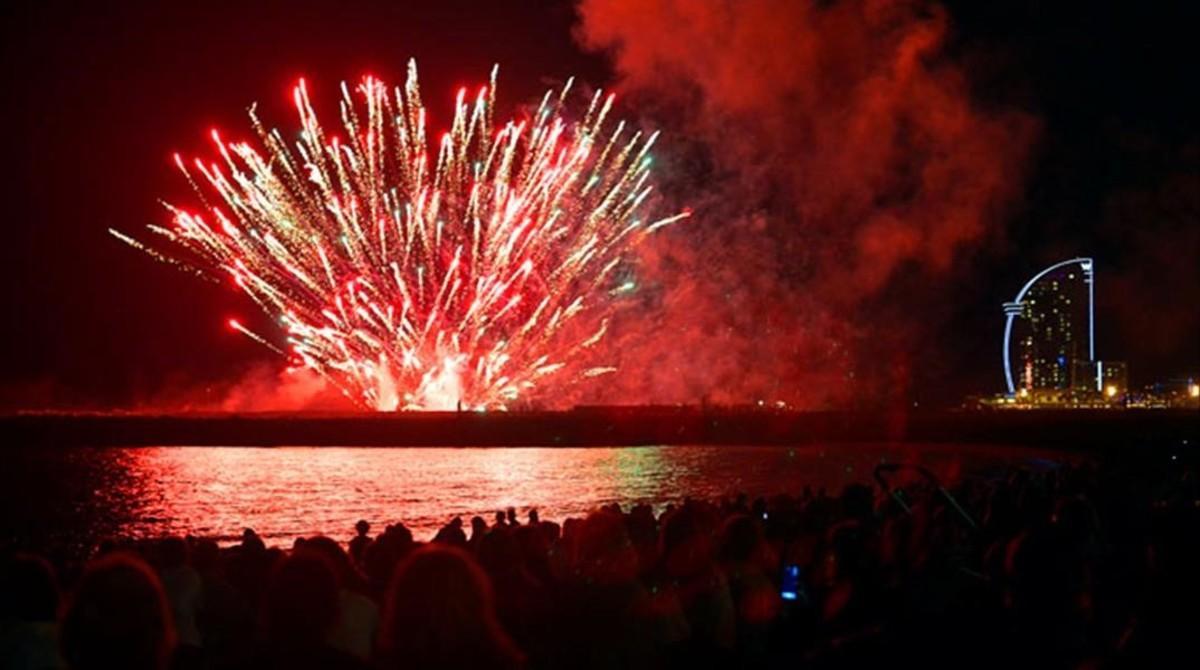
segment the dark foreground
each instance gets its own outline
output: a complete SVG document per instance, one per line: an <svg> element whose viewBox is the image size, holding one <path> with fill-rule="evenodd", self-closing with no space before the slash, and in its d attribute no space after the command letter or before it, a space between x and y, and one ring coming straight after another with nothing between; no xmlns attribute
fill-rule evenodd
<svg viewBox="0 0 1200 670"><path fill-rule="evenodd" d="M608 507L559 524L528 513L450 521L429 543L417 542L400 522L377 533L365 529L346 544L320 536L298 541L289 551L269 548L250 530L238 545L222 550L212 540L175 538L102 545L87 570L59 564L57 587L49 564L28 556L6 559L1 587L0 657L32 659L29 667L388 668L896 667L918 662L935 667L1154 667L1186 665L1194 655L1200 580L1200 489L1192 449L1179 449L1138 458L1087 460L1040 471L1016 466L1000 477L942 482L925 472L888 466L837 493L804 488L767 499L730 498L679 503L656 515L650 506Z"/></svg>
<svg viewBox="0 0 1200 670"><path fill-rule="evenodd" d="M680 444L705 445L781 445L865 442L940 442L1050 446L1063 449L1099 449L1161 442L1200 441L1200 412L1193 410L1045 410L972 411L928 410L795 412L753 408L648 407L582 407L567 411L507 412L422 412L387 414L151 414L103 413L28 413L0 416L0 432L5 444L29 446L141 446L145 445L270 446L279 445L360 446L617 446Z"/></svg>

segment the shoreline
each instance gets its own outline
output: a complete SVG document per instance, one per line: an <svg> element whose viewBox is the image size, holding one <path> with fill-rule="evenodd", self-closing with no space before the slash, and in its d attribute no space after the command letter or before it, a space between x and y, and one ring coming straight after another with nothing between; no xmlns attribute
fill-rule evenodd
<svg viewBox="0 0 1200 670"><path fill-rule="evenodd" d="M265 446L454 447L607 447L661 445L701 445L746 446L875 443L943 443L1038 446L1086 451L1143 446L1192 446L1200 444L1200 412L1188 409L975 411L971 410L856 411L795 411L684 407L582 407L564 411L499 412L420 412L388 414L346 413L177 413L31 412L0 415L0 432L5 446Z"/></svg>

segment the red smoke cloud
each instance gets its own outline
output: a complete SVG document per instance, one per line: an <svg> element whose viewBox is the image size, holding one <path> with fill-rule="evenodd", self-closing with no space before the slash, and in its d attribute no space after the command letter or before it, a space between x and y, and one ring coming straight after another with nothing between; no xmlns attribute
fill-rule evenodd
<svg viewBox="0 0 1200 670"><path fill-rule="evenodd" d="M1032 118L1012 110L985 108L974 99L969 79L946 45L952 29L945 12L934 3L876 0L841 2L636 0L582 0L577 37L586 48L609 50L620 77L619 87L666 132L659 173L665 208L692 206L695 217L660 236L644 253L639 271L649 310L631 310L609 342L623 369L611 385L593 389L598 399L666 402L782 400L808 406L840 402L877 386L904 387L914 323L887 319L881 300L898 278L915 273L919 280L906 282L936 294L938 282L952 279L956 263L986 240L998 238L1006 205L1019 193L1024 163L1037 127ZM879 361L879 342L896 343L893 353ZM871 370L864 363L866 342L871 341Z"/></svg>
<svg viewBox="0 0 1200 670"><path fill-rule="evenodd" d="M836 406L867 397L903 396L911 381L919 339L936 330L938 293L982 243L999 238L1006 208L1020 192L1024 164L1036 132L1035 120L1015 110L988 108L977 101L961 61L948 45L954 27L938 4L884 0L581 0L577 35L582 46L611 53L623 104L646 115L644 126L664 129L656 170L659 214L693 208L693 218L661 231L640 248L634 279L640 288L627 297L595 357L598 365L615 364L621 369L564 393L550 385L532 402L558 408L578 403L783 402L802 407ZM252 411L349 408L338 394L311 379L293 379L264 367L220 388L181 387L144 409Z"/></svg>
<svg viewBox="0 0 1200 670"><path fill-rule="evenodd" d="M204 381L178 376L168 377L161 385L143 392L120 410L143 413L290 412L353 412L359 408L333 386L317 375L305 369L280 369L272 362L256 364L222 379ZM0 411L9 412L34 411L100 411L112 409L50 378L45 378L32 383L0 386Z"/></svg>
<svg viewBox="0 0 1200 670"><path fill-rule="evenodd" d="M140 412L240 412L355 411L358 407L334 387L316 374L304 368L280 369L270 363L251 366L230 380L208 384L180 381L150 395L146 402L134 404L132 410Z"/></svg>

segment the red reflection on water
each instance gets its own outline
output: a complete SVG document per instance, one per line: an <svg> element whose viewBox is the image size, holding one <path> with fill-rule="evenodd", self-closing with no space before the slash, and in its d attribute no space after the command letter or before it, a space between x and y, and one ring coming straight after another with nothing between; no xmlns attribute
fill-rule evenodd
<svg viewBox="0 0 1200 670"><path fill-rule="evenodd" d="M293 537L321 533L337 538L348 537L357 519L366 519L376 527L402 520L420 540L429 537L454 515L492 515L497 509L538 507L543 518L561 520L611 502L660 504L686 496L709 497L740 491L756 496L798 491L806 484L836 492L848 482L870 483L873 466L884 461L920 462L940 473L957 474L965 459L976 467L1030 456L1026 451L944 447L893 447L848 445L797 449L767 447L501 448L288 448L167 447L118 450L115 465L125 473L104 497L123 535L189 534L232 539L248 526L275 543L288 545Z"/></svg>

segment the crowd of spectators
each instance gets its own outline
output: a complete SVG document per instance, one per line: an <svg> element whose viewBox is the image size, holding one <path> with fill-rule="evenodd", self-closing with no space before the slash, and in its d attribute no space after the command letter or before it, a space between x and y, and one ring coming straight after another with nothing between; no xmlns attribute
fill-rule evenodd
<svg viewBox="0 0 1200 670"><path fill-rule="evenodd" d="M910 661L959 667L1150 667L1183 663L1193 655L1200 573L1200 496L1193 467L1173 464L1139 471L1086 463L1037 469L1017 468L991 478L966 477L944 485L925 471L881 467L875 480L833 494L807 489L765 499L684 500L664 507L610 505L560 524L509 508L490 518L452 519L425 543L398 522L377 532L361 521L346 544L325 536L298 539L289 547L269 547L252 529L227 548L203 537L105 543L83 569L60 584L64 570L33 554L5 556L0 585L0 657L8 668L469 668L866 667Z"/></svg>

